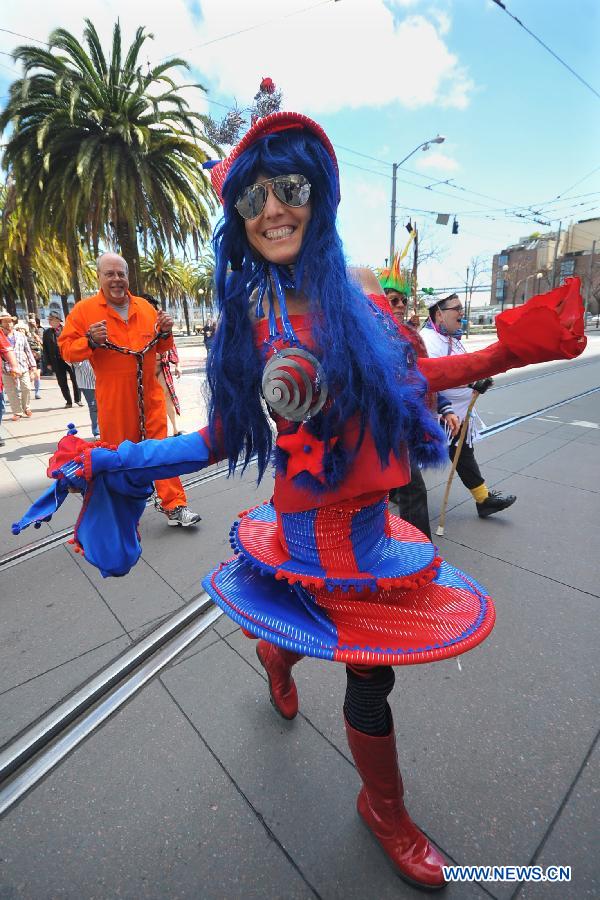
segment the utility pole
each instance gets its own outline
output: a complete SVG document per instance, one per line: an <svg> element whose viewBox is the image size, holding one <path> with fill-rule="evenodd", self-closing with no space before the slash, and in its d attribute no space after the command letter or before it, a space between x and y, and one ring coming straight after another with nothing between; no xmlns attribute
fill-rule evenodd
<svg viewBox="0 0 600 900"><path fill-rule="evenodd" d="M557 259L560 240L561 235L562 221L559 224L558 235L555 246L553 266L552 275L552 289L554 289L556 285L556 277Z"/></svg>
<svg viewBox="0 0 600 900"><path fill-rule="evenodd" d="M394 163L393 166L393 173L392 178L393 182L392 187L391 212L390 241L390 252L389 257L391 266L393 260L395 249L396 212L396 201L397 179L397 174L398 164Z"/></svg>
<svg viewBox="0 0 600 900"><path fill-rule="evenodd" d="M468 266L466 271L465 294L465 301L464 306L467 320L466 325L466 332L465 336L468 338L469 337L470 323L470 304L468 301L468 293L469 281L470 267Z"/></svg>
<svg viewBox="0 0 600 900"><path fill-rule="evenodd" d="M415 222L414 229L415 234L414 241L414 254L413 259L412 282L413 302L414 314L417 314L417 278L418 256L418 229Z"/></svg>
<svg viewBox="0 0 600 900"><path fill-rule="evenodd" d="M394 255L395 247L396 211L396 201L397 171L402 165L419 150L428 150L431 144L441 144L445 141L445 137L439 135L420 144L408 154L399 163L393 163L392 186L391 216L390 239L390 267L392 264Z"/></svg>
<svg viewBox="0 0 600 900"><path fill-rule="evenodd" d="M585 325L589 304L590 297L592 288L593 272L595 249L597 243L594 239L592 246L588 279L586 287L584 309L584 328Z"/></svg>

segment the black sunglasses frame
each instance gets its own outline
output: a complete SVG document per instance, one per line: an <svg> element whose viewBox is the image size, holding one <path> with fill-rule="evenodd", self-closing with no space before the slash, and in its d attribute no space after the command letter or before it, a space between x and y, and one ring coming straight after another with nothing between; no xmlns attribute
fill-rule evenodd
<svg viewBox="0 0 600 900"><path fill-rule="evenodd" d="M408 303L408 297L404 295L399 295L395 297L388 297L388 301L392 307L401 304L407 307Z"/></svg>

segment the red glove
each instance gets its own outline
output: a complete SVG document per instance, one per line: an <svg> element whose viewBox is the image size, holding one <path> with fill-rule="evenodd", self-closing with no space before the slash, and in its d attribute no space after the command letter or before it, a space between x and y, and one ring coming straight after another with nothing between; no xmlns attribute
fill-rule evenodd
<svg viewBox="0 0 600 900"><path fill-rule="evenodd" d="M497 336L502 346L518 357L522 364L537 363L557 359L571 359L581 354L585 348L587 341L584 335L583 306L580 290L580 278L567 278L565 284L545 294L536 296L523 305L506 310L496 317Z"/></svg>

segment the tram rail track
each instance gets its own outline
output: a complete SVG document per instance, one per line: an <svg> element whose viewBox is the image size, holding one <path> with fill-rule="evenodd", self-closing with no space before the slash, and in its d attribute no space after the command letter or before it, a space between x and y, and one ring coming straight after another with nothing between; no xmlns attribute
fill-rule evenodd
<svg viewBox="0 0 600 900"><path fill-rule="evenodd" d="M206 593L202 592L171 616L150 634L138 641L38 719L0 749L0 816L8 812L33 788L111 716L115 713L220 618L222 612L212 601Z"/></svg>
<svg viewBox="0 0 600 900"><path fill-rule="evenodd" d="M0 557L0 573L18 564L50 550L67 542L74 536L74 528L66 528L48 535ZM210 472L204 472L187 479L183 484L184 489L188 490L193 487L214 481L227 475L228 469L225 464ZM153 505L153 497L146 502L147 507Z"/></svg>
<svg viewBox="0 0 600 900"><path fill-rule="evenodd" d="M593 365L598 365L600 360L596 357L589 360L573 365L566 361L559 361L557 367L550 371L539 372L535 374L531 374L526 377L514 379L510 380L510 372L502 374L507 374L509 378L500 382L496 380L493 388L494 391L505 390L512 387L526 383L559 375L565 375L565 365L569 365L569 375L580 370Z"/></svg>
<svg viewBox="0 0 600 900"><path fill-rule="evenodd" d="M149 634L139 640L91 677L87 681L18 734L0 749L0 817L11 809L99 727L116 713L150 681L187 649L194 641L212 627L222 614L205 592L201 592L191 601L171 615ZM483 436L488 437L574 401L600 391L600 386L596 386L532 412L513 417L486 428ZM19 559L0 560L0 571L55 546L71 534L72 530L67 529L51 536L52 544L45 538L34 547L21 548ZM188 480L186 486L209 482L227 474L227 467L196 476Z"/></svg>
<svg viewBox="0 0 600 900"><path fill-rule="evenodd" d="M0 574L16 565L34 558L67 542L73 537L74 532L71 527L45 536L37 541L28 544L0 557ZM530 420L544 415L552 410L600 391L600 384L532 411L508 418L482 429L481 438L485 439ZM186 490L227 476L229 470L225 464L210 472L203 472L188 479L183 483ZM524 379L495 387L495 390L505 387L515 386L526 381L549 377L556 373L553 372L534 376L530 379ZM153 502L151 498L146 505L151 506ZM580 365L573 368L581 368L584 366Z"/></svg>

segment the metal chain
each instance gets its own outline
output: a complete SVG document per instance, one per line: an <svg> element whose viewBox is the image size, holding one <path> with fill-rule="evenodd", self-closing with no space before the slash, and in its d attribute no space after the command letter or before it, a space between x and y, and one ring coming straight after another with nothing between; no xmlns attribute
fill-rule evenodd
<svg viewBox="0 0 600 900"><path fill-rule="evenodd" d="M127 355L133 355L136 359L137 397L141 440L146 440L146 434L143 377L143 359L145 354L160 340L168 337L168 333L157 333L155 337L143 348L137 351L129 348L119 346L107 340L104 344L98 345L97 349L109 349Z"/></svg>

